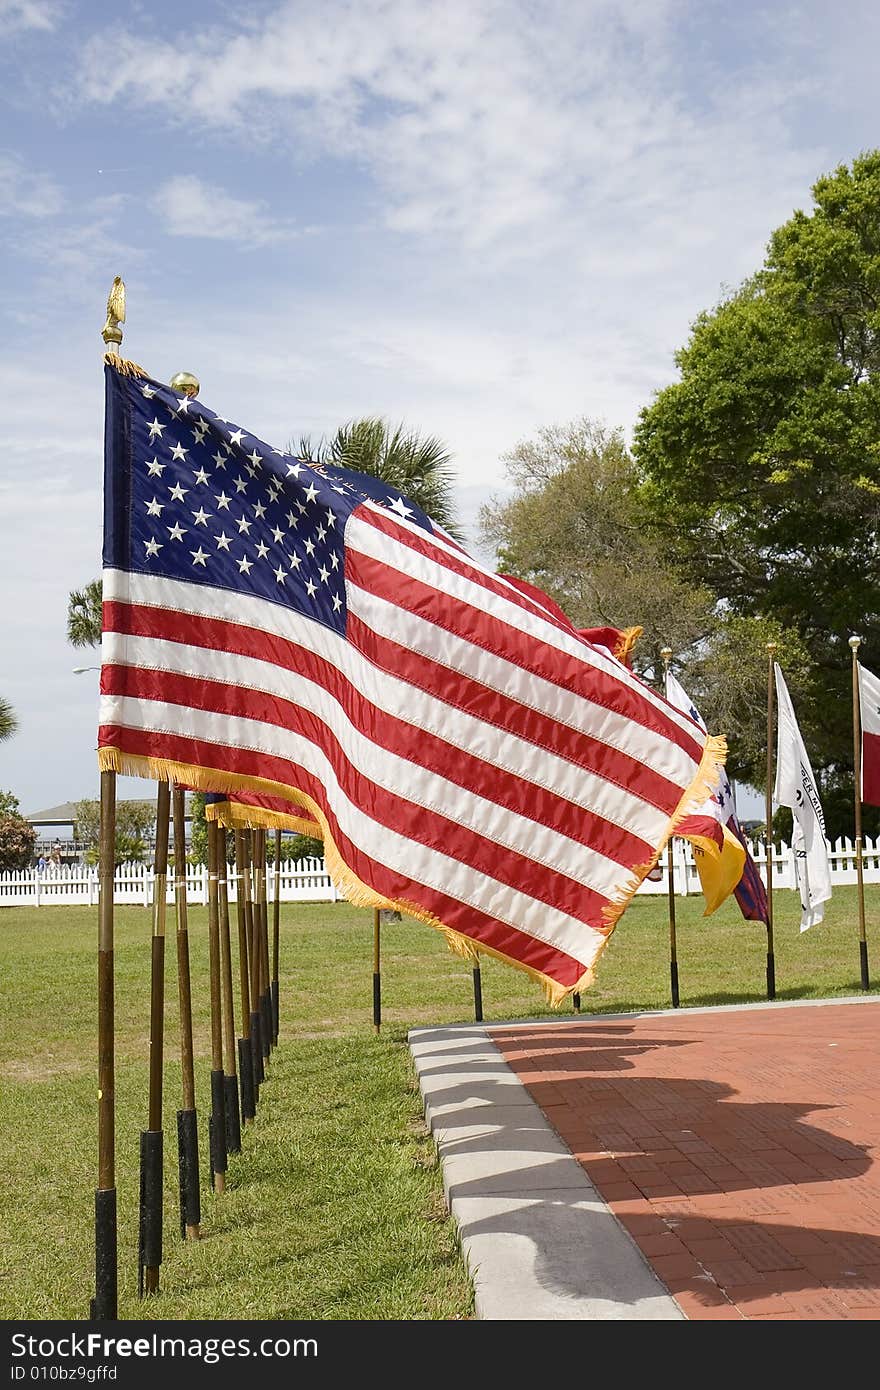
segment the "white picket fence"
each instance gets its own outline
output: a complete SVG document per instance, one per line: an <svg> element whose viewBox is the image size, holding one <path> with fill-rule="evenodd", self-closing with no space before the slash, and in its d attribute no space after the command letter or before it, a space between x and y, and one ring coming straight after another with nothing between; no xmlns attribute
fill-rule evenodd
<svg viewBox="0 0 880 1390"><path fill-rule="evenodd" d="M29 905L95 905L98 901L98 868L73 866L41 871L35 869L0 874L0 906ZM286 862L280 868L280 901L338 901L345 897L336 889L321 858ZM150 906L153 896L154 869L147 864L129 864L118 867L114 880L114 902ZM673 874L675 895L686 896L702 892L691 847L686 841L674 840L673 845ZM857 883L854 842L844 838L829 846L832 885ZM783 842L774 846L773 877L774 888L795 887L794 859L789 846ZM190 902L207 904L208 878L205 866L187 866L187 895ZM864 883L880 883L880 840L866 839L862 850ZM659 879L645 880L637 891L641 894L666 894L668 890L668 867L666 853L661 858ZM759 871L764 879L765 857L763 844L749 845ZM230 868L228 880L229 900L236 901L235 869ZM270 901L274 896L274 865L268 865L268 890ZM167 903L174 901L173 874L168 875Z"/></svg>
<svg viewBox="0 0 880 1390"><path fill-rule="evenodd" d="M98 871L96 867L70 866L39 871L34 869L17 872L0 873L0 906L31 905L95 905L98 901ZM325 868L323 858L282 862L279 878L279 896L282 901L338 901L341 897ZM119 904L151 905L153 900L154 870L149 864L129 863L118 867L114 879L114 901ZM208 904L208 876L206 866L188 864L186 877L188 902ZM228 878L229 899L234 902L237 896L237 884L234 867L230 867ZM269 864L268 889L270 902L274 897L274 865ZM174 902L173 872L169 872L166 897L169 904Z"/></svg>

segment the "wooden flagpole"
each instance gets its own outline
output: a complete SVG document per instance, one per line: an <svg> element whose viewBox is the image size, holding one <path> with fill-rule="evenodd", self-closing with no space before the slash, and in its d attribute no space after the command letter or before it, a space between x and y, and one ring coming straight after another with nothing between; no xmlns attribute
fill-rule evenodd
<svg viewBox="0 0 880 1390"><path fill-rule="evenodd" d="M212 1183L216 1193L224 1193L227 1161L221 989L219 900L218 877L218 842L216 821L207 820L208 893L208 920L211 1042L211 1112L209 1122L209 1135Z"/></svg>
<svg viewBox="0 0 880 1390"><path fill-rule="evenodd" d="M248 923L246 909L246 888L244 838L243 832L237 829L234 833L236 866L236 905L238 936L242 1035L238 1040L240 1084L241 1088L241 1119L246 1124L255 1118L255 1103L253 1062L250 1033L251 1023L249 979Z"/></svg>
<svg viewBox="0 0 880 1390"><path fill-rule="evenodd" d="M117 1199L115 1183L115 1064L114 1041L114 897L116 773L101 772L101 812L99 862L98 993L98 1181L95 1197L95 1295L91 1305L91 1319L115 1321L117 1317Z"/></svg>
<svg viewBox="0 0 880 1390"><path fill-rule="evenodd" d="M280 921L280 891L282 830L278 828L275 832L275 848L273 894L273 930L271 994L273 1042L277 1047L279 1032L279 1016L280 994L279 971Z"/></svg>
<svg viewBox="0 0 880 1390"><path fill-rule="evenodd" d="M193 1035L187 903L185 823L185 796L182 788L175 785L172 794L172 806L174 837L175 893L182 1096L182 1107L177 1113L179 1183L182 1239L198 1240L200 1236L200 1180L198 1150L198 1130L195 1089Z"/></svg>
<svg viewBox="0 0 880 1390"><path fill-rule="evenodd" d="M677 937L674 868L674 838L670 836L667 846L668 908L669 936L669 958L671 997L673 1007L678 1009L680 1000L677 955ZM665 646L660 654L664 664L664 697L667 691L667 681L670 663L673 653L671 647Z"/></svg>
<svg viewBox="0 0 880 1390"><path fill-rule="evenodd" d="M262 1022L259 1007L259 956L257 936L257 913L254 902L254 885L252 877L253 855L253 830L245 830L243 834L245 907L248 936L248 958L250 974L250 1037L254 1094L255 1104L260 1100L260 1087L265 1079L265 1074L262 1041Z"/></svg>
<svg viewBox="0 0 880 1390"><path fill-rule="evenodd" d="M259 1004L261 1019L261 1038L264 1066L267 1065L272 1046L272 1025L269 968L267 891L266 874L267 867L266 854L266 830L258 827L253 833L253 852L255 872L255 921L257 929L257 938L259 977Z"/></svg>
<svg viewBox="0 0 880 1390"><path fill-rule="evenodd" d="M773 833L772 829L773 773L773 722L775 687L775 655L778 644L768 641L766 648L768 656L767 737L767 754L765 792L765 820L766 824L765 843L766 852L767 940L766 977L768 1001L774 999L776 994L774 945L773 938Z"/></svg>
<svg viewBox="0 0 880 1390"><path fill-rule="evenodd" d="M160 781L157 787L151 964L150 1028L148 1126L140 1135L139 1295L157 1293L159 1286L159 1274L162 1256L163 1196L163 1143L162 1110L164 1055L164 988L166 899L171 789L168 781Z"/></svg>
<svg viewBox="0 0 880 1390"><path fill-rule="evenodd" d="M114 888L115 864L116 774L110 770L100 773L101 810L99 840L99 887L97 1023L98 1083L98 1176L95 1198L95 1294L90 1306L90 1318L97 1321L116 1320L118 1303L117 1197L115 1183L115 1048L114 1025ZM123 337L121 325L125 320L125 285L118 275L113 282L107 302L107 315L102 334L106 352L117 353Z"/></svg>
<svg viewBox="0 0 880 1390"><path fill-rule="evenodd" d="M865 917L862 845L861 786L861 727L858 670L858 652L862 639L855 635L850 637L849 644L852 654L852 683L854 762L854 814L858 901L859 939L861 987L865 991L870 989Z"/></svg>
<svg viewBox="0 0 880 1390"><path fill-rule="evenodd" d="M236 1049L227 875L227 837L225 827L218 824L217 830L218 852L218 889L220 924L219 934L224 1041L224 1078L226 1135L227 1153L241 1152L241 1118L236 1057Z"/></svg>

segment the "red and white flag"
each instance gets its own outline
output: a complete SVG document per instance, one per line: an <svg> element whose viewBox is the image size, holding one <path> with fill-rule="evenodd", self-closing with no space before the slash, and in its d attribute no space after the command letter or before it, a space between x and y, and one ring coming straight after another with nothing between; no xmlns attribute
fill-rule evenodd
<svg viewBox="0 0 880 1390"><path fill-rule="evenodd" d="M465 951L491 952L540 979L553 1000L584 987L615 923L681 816L700 805L715 782L724 749L614 657L462 550L413 504L378 479L289 457L193 401L121 364L107 366L102 680L99 751L100 768L174 780L212 792L254 792L298 805L321 826L327 867L348 899L366 906L392 907L441 929Z"/></svg>
<svg viewBox="0 0 880 1390"><path fill-rule="evenodd" d="M880 805L880 679L857 662L860 724L861 728L861 801L871 805Z"/></svg>

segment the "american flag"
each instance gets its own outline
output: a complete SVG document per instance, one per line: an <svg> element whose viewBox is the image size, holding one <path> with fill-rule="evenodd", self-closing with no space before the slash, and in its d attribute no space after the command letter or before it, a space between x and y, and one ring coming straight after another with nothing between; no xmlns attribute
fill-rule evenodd
<svg viewBox="0 0 880 1390"><path fill-rule="evenodd" d="M328 867L350 900L394 908L446 930L452 941L496 955L540 979L552 1000L586 986L614 924L684 810L701 802L716 773L720 747L614 657L465 552L412 503L376 479L291 457L192 400L110 358L107 367L103 634L99 766L222 792L249 791L290 801L321 823Z"/></svg>
<svg viewBox="0 0 880 1390"><path fill-rule="evenodd" d="M322 826L304 807L293 805L289 799L246 791L237 791L233 793L209 793L206 798L205 812L207 820L212 820L229 829L261 828L289 830L319 840L323 833Z"/></svg>

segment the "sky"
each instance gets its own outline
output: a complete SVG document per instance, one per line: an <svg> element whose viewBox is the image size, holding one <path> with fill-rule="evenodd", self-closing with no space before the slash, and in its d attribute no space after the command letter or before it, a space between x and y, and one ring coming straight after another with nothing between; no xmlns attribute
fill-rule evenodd
<svg viewBox="0 0 880 1390"><path fill-rule="evenodd" d="M164 381L183 368L199 376L203 403L272 445L332 433L338 425L369 413L443 439L452 454L460 514L479 553L478 506L507 487L504 455L542 428L587 416L630 434L641 410L676 376L674 357L695 317L760 265L771 230L810 202L815 178L878 144L875 61L880 42L880 10L873 1L737 4L714 0L261 0L252 4L0 0L0 421L1 694L16 707L20 731L0 746L0 788L14 791L25 813L97 793L97 671L73 672L99 658L66 645L67 594L100 573L103 404L100 334L110 282L119 273L128 288L124 352ZM120 778L120 795L143 795L145 783Z"/></svg>

